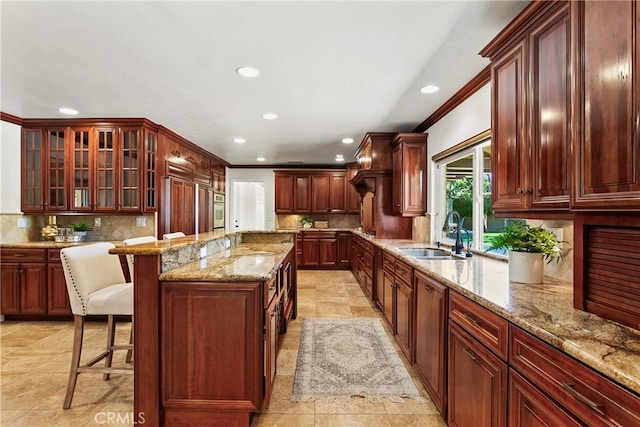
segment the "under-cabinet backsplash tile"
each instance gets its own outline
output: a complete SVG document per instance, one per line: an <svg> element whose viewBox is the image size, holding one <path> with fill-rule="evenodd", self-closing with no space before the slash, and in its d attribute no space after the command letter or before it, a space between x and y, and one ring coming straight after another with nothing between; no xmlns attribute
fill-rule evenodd
<svg viewBox="0 0 640 427"><path fill-rule="evenodd" d="M300 227L299 220L304 216L310 218L314 221L328 221L328 228L354 229L360 226L359 214L318 214L296 215L281 215L276 215L276 229L295 229Z"/></svg>

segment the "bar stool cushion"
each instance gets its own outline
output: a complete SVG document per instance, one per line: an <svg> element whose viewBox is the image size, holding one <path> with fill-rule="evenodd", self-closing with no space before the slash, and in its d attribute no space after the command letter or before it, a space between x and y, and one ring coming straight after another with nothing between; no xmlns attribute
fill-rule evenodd
<svg viewBox="0 0 640 427"><path fill-rule="evenodd" d="M133 283L121 283L103 288L93 293L89 294L86 309L87 314L91 315L94 314L133 315Z"/></svg>

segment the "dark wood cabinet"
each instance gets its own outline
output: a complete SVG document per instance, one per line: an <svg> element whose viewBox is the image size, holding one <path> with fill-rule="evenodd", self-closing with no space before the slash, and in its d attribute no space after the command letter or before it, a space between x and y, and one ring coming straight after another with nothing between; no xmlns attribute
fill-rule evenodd
<svg viewBox="0 0 640 427"><path fill-rule="evenodd" d="M394 300L395 286L395 278L392 272L387 271L389 270L384 269L383 273L382 290L382 310L384 318L394 334L395 334L395 323L393 313Z"/></svg>
<svg viewBox="0 0 640 427"><path fill-rule="evenodd" d="M64 129L28 129L24 128L22 138L21 181L21 208L23 212L28 213L52 212L65 211L69 208L67 187L69 170L66 153L69 145L69 138Z"/></svg>
<svg viewBox="0 0 640 427"><path fill-rule="evenodd" d="M22 192L21 199L22 211L30 213L53 213L68 212L91 213L120 213L153 212L157 210L157 133L149 127L150 122L138 119L118 119L113 121L89 119L57 121L49 120L25 119L22 141Z"/></svg>
<svg viewBox="0 0 640 427"><path fill-rule="evenodd" d="M0 284L1 292L1 299L0 314L25 314L38 315L47 313L47 280L46 249L1 249L0 256L1 280Z"/></svg>
<svg viewBox="0 0 640 427"><path fill-rule="evenodd" d="M300 214L323 213L347 213L347 192L349 185L345 171L275 171L275 213L280 214L296 213Z"/></svg>
<svg viewBox="0 0 640 427"><path fill-rule="evenodd" d="M467 333L453 321L449 321L448 348L448 425L460 427L502 427L507 425L507 364L496 356L473 337Z"/></svg>
<svg viewBox="0 0 640 427"><path fill-rule="evenodd" d="M351 232L338 232L337 236L338 240L338 246L337 248L338 252L337 263L342 266L348 266L351 262Z"/></svg>
<svg viewBox="0 0 640 427"><path fill-rule="evenodd" d="M63 268L61 262L59 249L48 249L47 278L47 292L48 308L47 310L49 315L71 315L72 313Z"/></svg>
<svg viewBox="0 0 640 427"><path fill-rule="evenodd" d="M413 286L396 279L395 292L395 305L394 303L396 321L395 334L396 341L407 358L411 363L413 360L413 318L414 314L413 303Z"/></svg>
<svg viewBox="0 0 640 427"><path fill-rule="evenodd" d="M508 413L509 421L509 425L515 427L554 427L561 426L565 427L574 426L578 427L583 425L566 412L558 403L544 394L532 384L512 369L509 369L509 408Z"/></svg>
<svg viewBox="0 0 640 427"><path fill-rule="evenodd" d="M312 205L310 211L319 213L323 212L327 213L330 212L330 195L331 175L311 175L311 185L310 192L312 199Z"/></svg>
<svg viewBox="0 0 640 427"><path fill-rule="evenodd" d="M208 232L213 230L214 200L214 189L211 187L199 185L198 188L198 233Z"/></svg>
<svg viewBox="0 0 640 427"><path fill-rule="evenodd" d="M357 167L357 163L346 163L347 168L346 177L346 200L346 213L360 213L360 208L361 198L359 194L351 183L350 181L354 178L358 171Z"/></svg>
<svg viewBox="0 0 640 427"><path fill-rule="evenodd" d="M264 409L268 408L277 370L278 339L280 334L278 317L279 313L280 299L275 295L270 302L265 312L265 396L263 405ZM275 285L276 276L264 286L271 287Z"/></svg>
<svg viewBox="0 0 640 427"><path fill-rule="evenodd" d="M165 213L165 233L178 232L183 232L187 235L195 234L195 183L173 178L168 178L166 183L169 187L169 199Z"/></svg>
<svg viewBox="0 0 640 427"><path fill-rule="evenodd" d="M416 270L414 278L414 284L416 304L415 315L415 347L413 368L424 385L432 400L442 415L446 417L446 381L447 365L446 361L447 329L447 317L448 288Z"/></svg>
<svg viewBox="0 0 640 427"><path fill-rule="evenodd" d="M295 176L293 175L276 173L275 176L274 186L275 194L275 212L283 214L292 213L294 212L294 184Z"/></svg>
<svg viewBox="0 0 640 427"><path fill-rule="evenodd" d="M492 207L495 212L513 213L517 216L533 211L569 212L571 148L571 82L572 76L570 58L571 35L568 2L537 2L528 7L521 15L522 26L511 26L492 41L480 54L491 58L492 100Z"/></svg>
<svg viewBox="0 0 640 427"><path fill-rule="evenodd" d="M392 170L392 156L389 147L390 143L397 134L388 132L368 132L364 137L355 154L359 171L364 170Z"/></svg>
<svg viewBox="0 0 640 427"><path fill-rule="evenodd" d="M384 288L383 284L384 276L383 257L384 252L381 248L376 246L375 251L375 268L374 275L375 273L374 287L373 291L372 296L373 301L380 310L384 310Z"/></svg>
<svg viewBox="0 0 640 427"><path fill-rule="evenodd" d="M415 216L424 215L427 207L427 135L423 133L398 133L391 144L392 150L393 174L393 187L392 202L393 213L405 216Z"/></svg>
<svg viewBox="0 0 640 427"><path fill-rule="evenodd" d="M317 268L321 269L342 268L349 268L349 263L342 263L339 259L340 255L340 245L338 237L338 232L332 231L301 231L298 233L299 259L299 266L305 268Z"/></svg>
<svg viewBox="0 0 640 427"><path fill-rule="evenodd" d="M575 138L573 148L574 178L571 205L575 210L616 211L640 210L640 102L640 34L640 7L636 1L619 1L615 2L591 1L587 2L571 2L571 18L575 40L573 52L573 65L576 74L574 103L576 115L573 127Z"/></svg>
<svg viewBox="0 0 640 427"><path fill-rule="evenodd" d="M640 398L554 348L511 324L509 332L510 342L509 364L515 370L553 400L564 407L571 415L587 425L627 426L640 425Z"/></svg>

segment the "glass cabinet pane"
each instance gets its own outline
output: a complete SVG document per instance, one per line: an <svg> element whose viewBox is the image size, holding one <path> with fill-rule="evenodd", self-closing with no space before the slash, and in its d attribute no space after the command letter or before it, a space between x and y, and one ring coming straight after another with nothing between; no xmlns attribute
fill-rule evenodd
<svg viewBox="0 0 640 427"><path fill-rule="evenodd" d="M137 130L123 130L121 134L121 181L120 185L121 189L121 209L136 210L140 209L139 188L140 184L138 172L139 168L139 131Z"/></svg>
<svg viewBox="0 0 640 427"><path fill-rule="evenodd" d="M145 211L154 211L157 209L156 190L156 163L157 141L157 134L149 132L146 136L145 147L145 166L146 170L145 177L145 205L144 207Z"/></svg>
<svg viewBox="0 0 640 427"><path fill-rule="evenodd" d="M48 155L48 166L49 170L47 187L49 192L47 201L49 209L60 210L64 210L67 206L67 202L65 192L65 131L63 130L48 131L49 144Z"/></svg>
<svg viewBox="0 0 640 427"><path fill-rule="evenodd" d="M26 129L23 134L22 161L23 176L22 191L22 210L40 210L44 208L43 191L43 164L42 160L43 140L43 133L39 130L30 130Z"/></svg>
<svg viewBox="0 0 640 427"><path fill-rule="evenodd" d="M72 209L90 209L91 205L89 171L90 161L89 131L78 131L73 132L74 137L73 184L73 204Z"/></svg>
<svg viewBox="0 0 640 427"><path fill-rule="evenodd" d="M97 129L97 152L96 173L97 181L96 186L97 204L96 209L115 209L115 167L114 163L115 149L115 129Z"/></svg>

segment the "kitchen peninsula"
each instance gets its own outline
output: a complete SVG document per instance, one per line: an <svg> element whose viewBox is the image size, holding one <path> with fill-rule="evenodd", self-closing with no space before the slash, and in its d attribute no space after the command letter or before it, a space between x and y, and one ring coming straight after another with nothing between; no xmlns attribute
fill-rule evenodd
<svg viewBox="0 0 640 427"><path fill-rule="evenodd" d="M287 323L296 316L296 298L295 233L268 231L225 234L214 232L140 245L114 248L112 254L134 254L134 316L134 413L143 413L149 425L249 425L251 412L261 411L268 403L275 374L275 364L281 336L286 332Z"/></svg>

